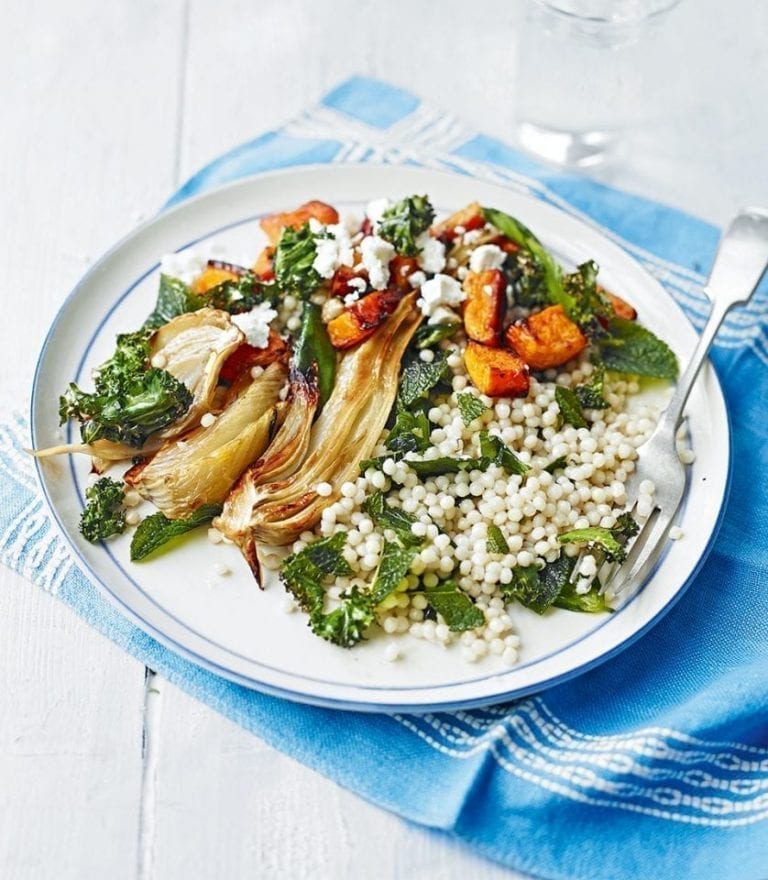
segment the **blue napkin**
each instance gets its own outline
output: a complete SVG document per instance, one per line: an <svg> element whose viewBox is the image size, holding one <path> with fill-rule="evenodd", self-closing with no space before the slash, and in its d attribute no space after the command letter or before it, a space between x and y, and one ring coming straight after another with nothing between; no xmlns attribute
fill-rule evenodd
<svg viewBox="0 0 768 880"><path fill-rule="evenodd" d="M19 451L29 431L23 418L6 414L0 427L0 559L63 600L99 630L169 680L280 749L377 804L415 822L449 833L492 859L543 878L592 880L653 877L759 880L768 876L768 507L768 426L764 409L768 394L768 297L765 290L724 327L713 355L729 403L734 439L733 486L719 538L702 572L676 607L643 639L609 662L571 682L530 699L494 708L417 716L344 713L298 705L238 687L180 658L132 625L102 599L71 558L45 513L29 458ZM698 326L706 312L701 287L719 235L714 227L664 206L540 166L503 143L465 128L458 120L383 82L357 78L344 83L300 118L221 157L185 183L173 201L246 174L307 163L347 161L414 164L453 170L504 183L589 219L641 261L669 289Z"/></svg>

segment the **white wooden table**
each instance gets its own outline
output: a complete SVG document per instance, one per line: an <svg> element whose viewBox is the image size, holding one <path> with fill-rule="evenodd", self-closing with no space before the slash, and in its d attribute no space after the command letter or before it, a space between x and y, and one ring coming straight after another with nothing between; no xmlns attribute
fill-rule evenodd
<svg viewBox="0 0 768 880"><path fill-rule="evenodd" d="M353 0L221 0L139 0L135 2L6 0L0 4L4 52L0 53L0 196L4 318L2 322L2 405L25 406L37 351L60 302L92 260L159 206L182 179L222 151L297 114L342 78L361 72L387 78L459 113L469 124L509 139L519 6L509 0L485 0L481 7L458 0L389 0L375 5ZM488 864L447 839L407 826L276 752L163 681L90 629L62 605L3 568L0 572L0 875L7 880L118 878L408 878L511 877L512 873ZM674 204L722 224L740 203L768 203L768 54L768 5L746 0L687 0L676 14L680 51L679 68L658 100L658 119L625 164L599 173L604 180Z"/></svg>

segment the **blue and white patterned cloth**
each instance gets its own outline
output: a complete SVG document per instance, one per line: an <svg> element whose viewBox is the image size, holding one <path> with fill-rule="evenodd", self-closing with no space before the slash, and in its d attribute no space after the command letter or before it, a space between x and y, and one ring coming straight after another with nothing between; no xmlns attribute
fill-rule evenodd
<svg viewBox="0 0 768 880"><path fill-rule="evenodd" d="M536 697L494 708L419 716L343 713L293 704L240 688L179 658L131 624L103 600L75 564L50 523L39 494L30 460L20 449L28 433L24 419L6 414L0 429L0 559L68 604L105 635L180 687L290 755L388 810L456 837L490 858L543 878L602 880L650 877L762 880L768 876L768 418L768 297L765 291L733 316L719 336L713 355L729 404L734 440L733 488L719 537L703 571L678 605L647 636L607 664ZM384 83L359 78L346 82L299 119L224 155L185 184L173 201L240 176L274 168L321 162L406 163L475 175L534 195L587 220L630 252L665 285L699 327L706 313L701 287L719 235L713 227L664 206L537 165L503 143L467 129L457 120Z"/></svg>

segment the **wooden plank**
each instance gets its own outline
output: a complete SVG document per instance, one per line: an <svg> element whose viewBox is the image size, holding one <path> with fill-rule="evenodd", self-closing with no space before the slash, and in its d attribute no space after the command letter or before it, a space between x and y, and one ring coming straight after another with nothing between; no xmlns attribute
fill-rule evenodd
<svg viewBox="0 0 768 880"><path fill-rule="evenodd" d="M0 323L3 368L0 389L1 408L25 407L37 350L61 301L93 259L159 206L172 188L178 121L176 115L183 3L108 4L95 0L62 5L49 1L5 5L3 13L3 52L0 56L0 89L6 122L0 129L0 188L4 223L0 245L5 303L16 319ZM0 573L0 874L13 880L133 878L137 873L142 775L142 730L144 706L144 668L77 618L68 608L6 570Z"/></svg>
<svg viewBox="0 0 768 880"><path fill-rule="evenodd" d="M143 694L143 666L93 631L60 602L3 568L0 572L0 689L2 696L0 715L0 863L4 877L22 880L55 877L59 880L82 880L86 878L134 878L137 851L138 808L141 771L141 737Z"/></svg>
<svg viewBox="0 0 768 880"><path fill-rule="evenodd" d="M378 880L419 877L449 880L482 877L486 880L515 880L519 875L490 863L447 838L427 832L373 806L271 748L246 731L203 706L166 682L155 682L162 705L157 733L164 747L156 781L153 877L161 878L257 877L261 880L342 880L362 877Z"/></svg>

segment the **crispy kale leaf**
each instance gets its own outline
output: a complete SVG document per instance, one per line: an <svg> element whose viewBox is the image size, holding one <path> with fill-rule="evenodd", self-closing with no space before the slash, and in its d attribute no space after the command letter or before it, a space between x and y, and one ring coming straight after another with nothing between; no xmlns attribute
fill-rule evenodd
<svg viewBox="0 0 768 880"><path fill-rule="evenodd" d="M327 614L319 608L311 612L309 622L313 632L320 637L342 647L350 648L363 639L365 631L373 622L375 617L370 593L360 590L357 586L343 593L339 605Z"/></svg>
<svg viewBox="0 0 768 880"><path fill-rule="evenodd" d="M378 235L392 244L399 255L406 256L415 256L421 251L415 239L428 230L435 216L435 212L427 196L414 195L405 198L393 205L384 212L379 224Z"/></svg>
<svg viewBox="0 0 768 880"><path fill-rule="evenodd" d="M180 418L188 410L193 398L186 386L166 371L147 367L149 351L149 333L145 331L118 336L116 350L112 357L99 368L95 378L95 392L84 392L74 382L60 399L59 413L62 424L69 419L77 419L81 424L81 437L88 444L102 438L140 448L149 436Z"/></svg>
<svg viewBox="0 0 768 880"><path fill-rule="evenodd" d="M439 581L435 587L425 587L424 593L431 607L443 617L450 630L454 632L461 632L473 629L483 624L485 618L481 609L476 606L468 595L462 591L453 579Z"/></svg>
<svg viewBox="0 0 768 880"><path fill-rule="evenodd" d="M589 337L598 337L604 334L601 320L605 320L613 314L613 308L598 290L597 283L598 265L590 260L578 266L575 272L565 275L563 279L563 295L559 302L572 320L581 326Z"/></svg>
<svg viewBox="0 0 768 880"><path fill-rule="evenodd" d="M123 483L114 480L108 477L103 477L85 491L87 503L80 520L80 531L87 540L92 543L123 532L126 525L124 508L122 504L125 492Z"/></svg>
<svg viewBox="0 0 768 880"><path fill-rule="evenodd" d="M677 379L678 374L677 358L668 345L657 337L649 330L633 321L613 316L607 323L607 334L597 342L605 368L618 372L671 380Z"/></svg>
<svg viewBox="0 0 768 880"><path fill-rule="evenodd" d="M543 577L535 565L523 567L514 567L513 572L513 580L507 585L502 586L504 596L507 601L517 601L540 614L544 613L552 604L557 597L559 589L549 578Z"/></svg>
<svg viewBox="0 0 768 880"><path fill-rule="evenodd" d="M343 593L338 606L329 612L325 612L325 585L331 577L349 576L352 572L342 553L346 538L343 532L331 537L316 541L303 550L288 557L282 566L281 577L286 587L297 600L302 609L309 613L309 625L315 634L342 647L350 648L363 638L366 630L374 622L376 606L398 587L408 572L416 552L415 547L405 547L399 542L385 542L380 564L370 590L365 590L355 587ZM395 512L376 503L375 507L385 518Z"/></svg>
<svg viewBox="0 0 768 880"><path fill-rule="evenodd" d="M238 314L246 312L263 303L268 303L274 308L277 304L280 297L276 282L265 282L255 276L252 272L248 271L236 280L230 279L224 281L209 290L205 295L205 305L226 311L232 314Z"/></svg>
<svg viewBox="0 0 768 880"><path fill-rule="evenodd" d="M609 405L604 396L604 387L605 369L602 360L593 358L593 365L594 369L590 381L579 385L574 390L581 407L588 409L607 409Z"/></svg>
<svg viewBox="0 0 768 880"><path fill-rule="evenodd" d="M161 273L158 295L155 307L144 323L143 329L157 329L180 315L198 310L208 304L207 296L195 294L188 285L179 279Z"/></svg>
<svg viewBox="0 0 768 880"><path fill-rule="evenodd" d="M457 403L463 423L468 427L478 418L488 411L488 407L474 395L470 393L457 394Z"/></svg>
<svg viewBox="0 0 768 880"><path fill-rule="evenodd" d="M615 526L610 529L597 526L571 530L558 536L558 541L562 544L570 543L581 544L587 544L590 548L594 547L602 551L605 559L609 561L622 562L626 557L625 543L638 532L639 526L629 513L624 513L618 518Z"/></svg>
<svg viewBox="0 0 768 880"><path fill-rule="evenodd" d="M132 538L130 549L130 557L132 561L139 561L145 558L173 539L210 522L213 518L221 513L221 505L203 505L186 518L171 520L160 512L148 516L139 524Z"/></svg>
<svg viewBox="0 0 768 880"><path fill-rule="evenodd" d="M582 428L587 427L587 422L583 414L580 401L577 394L573 389L563 386L558 385L555 390L555 399L560 411L560 416L563 423L570 424L576 428Z"/></svg>
<svg viewBox="0 0 768 880"><path fill-rule="evenodd" d="M290 227L285 228L276 247L274 258L274 267L276 282L281 291L295 295L306 300L322 284L322 278L313 266L317 253L316 239L324 233L315 234L307 222L297 230Z"/></svg>
<svg viewBox="0 0 768 880"><path fill-rule="evenodd" d="M529 280L526 285L526 291L529 296L538 288L543 288L551 302L560 303L563 296L563 284L562 271L558 263L531 231L517 219L497 209L484 207L482 211L486 221L498 229L502 234L519 246L527 257L527 265L522 272L527 275Z"/></svg>

